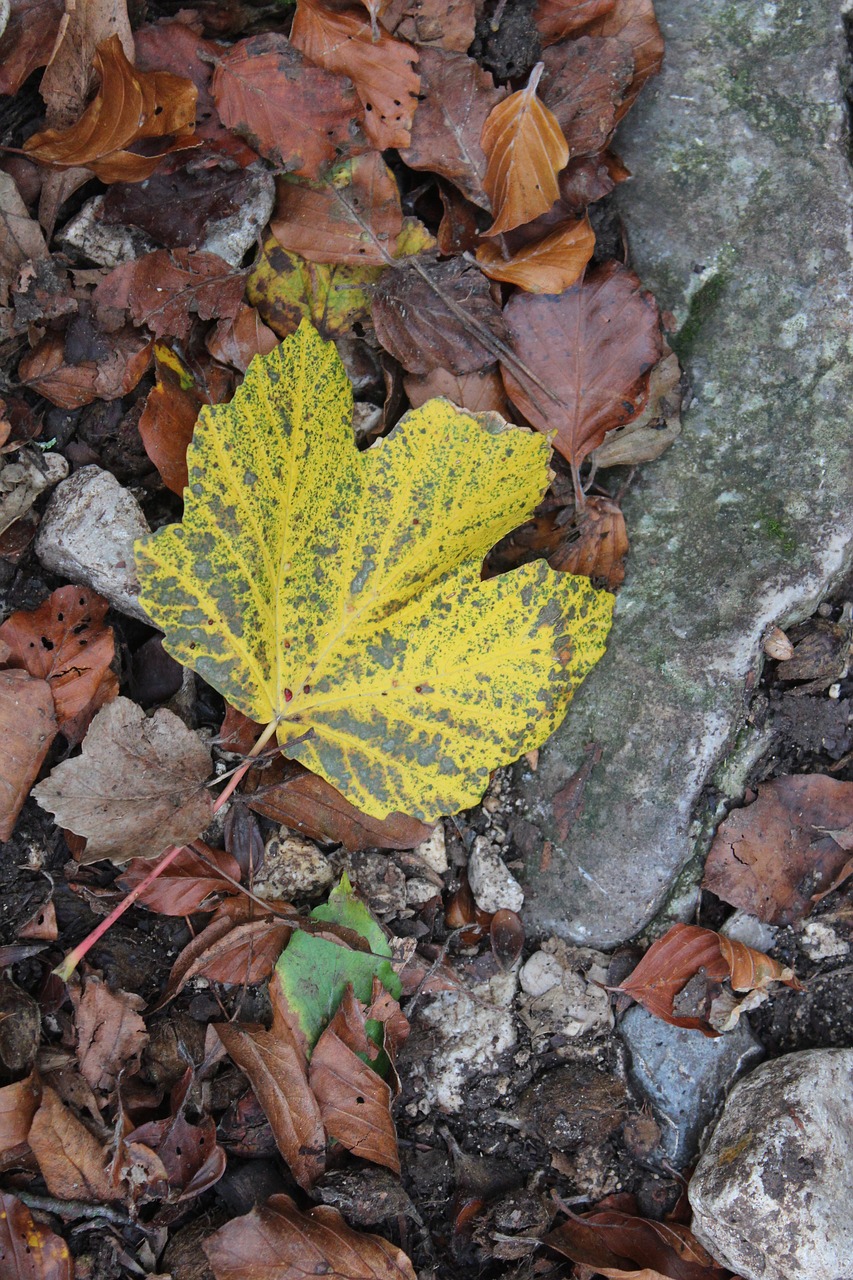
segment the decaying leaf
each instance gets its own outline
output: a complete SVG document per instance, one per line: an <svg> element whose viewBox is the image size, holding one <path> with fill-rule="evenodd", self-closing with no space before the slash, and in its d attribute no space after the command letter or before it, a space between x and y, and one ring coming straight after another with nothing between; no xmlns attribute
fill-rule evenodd
<svg viewBox="0 0 853 1280"><path fill-rule="evenodd" d="M138 897L137 902L152 911L173 916L186 916L202 911L213 911L217 905L216 894L232 895L238 891L216 872L219 867L234 880L240 881L240 867L232 857L223 850L211 849L196 839L192 844L203 851L207 861L203 861L192 848L185 848L157 879ZM125 865L118 882L125 892L131 892L150 873L151 867L144 859L133 859Z"/></svg>
<svg viewBox="0 0 853 1280"><path fill-rule="evenodd" d="M540 87L541 99L554 114L566 139L572 158L597 154L604 149L616 125L619 110L634 77L634 59L629 43L614 37L582 38L550 46L543 54L544 69Z"/></svg>
<svg viewBox="0 0 853 1280"><path fill-rule="evenodd" d="M44 1086L39 1107L32 1121L28 1140L50 1194L60 1199L99 1204L120 1198L121 1192L118 1179L114 1181L109 1168L109 1154L99 1141L63 1102L58 1093L52 1087Z"/></svg>
<svg viewBox="0 0 853 1280"><path fill-rule="evenodd" d="M381 277L382 267L314 264L284 249L271 232L264 239L262 252L249 274L246 286L246 297L269 327L282 338L294 333L303 319L308 319L325 337L334 338L350 334L354 325L368 320L371 312L371 288Z"/></svg>
<svg viewBox="0 0 853 1280"><path fill-rule="evenodd" d="M154 349L157 382L149 393L139 423L139 432L149 458L154 463L167 487L177 494L182 494L187 482L186 455L200 408L203 404L221 403L229 398L233 383L227 371L214 366L208 372L208 377L201 383L173 349L157 342Z"/></svg>
<svg viewBox="0 0 853 1280"><path fill-rule="evenodd" d="M318 183L283 179L279 182L276 207L270 222L270 230L285 249L313 262L381 266L385 264L403 227L403 217L398 187L390 170L377 151L336 164Z"/></svg>
<svg viewBox="0 0 853 1280"><path fill-rule="evenodd" d="M135 993L111 990L97 975L89 975L81 986L72 986L70 993L75 1012L75 1022L77 1033L77 1057L82 1075L96 1094L112 1094L122 1072L131 1073L133 1061L138 1058L148 1041L148 1034L140 1012L145 1006L144 1000Z"/></svg>
<svg viewBox="0 0 853 1280"><path fill-rule="evenodd" d="M105 319L112 313L128 312L137 325L145 324L159 338L169 336L187 340L195 315L205 320L234 317L242 304L245 276L214 253L194 252L180 248L172 251L158 250L116 267L97 287L95 299L99 312Z"/></svg>
<svg viewBox="0 0 853 1280"><path fill-rule="evenodd" d="M436 368L424 375L408 375L403 379L406 393L412 407L417 408L434 397L445 397L459 408L474 414L496 412L508 421L512 421L512 412L507 401L501 377L496 368L491 368L460 375L441 368Z"/></svg>
<svg viewBox="0 0 853 1280"><path fill-rule="evenodd" d="M534 564L481 584L480 567L485 552L535 505L547 485L547 442L539 435L510 429L500 420L474 420L440 400L409 413L379 446L359 454L349 424L353 396L336 352L307 324L297 334L252 367L230 405L203 409L188 457L190 483L183 522L138 542L137 558L143 606L166 635L165 646L177 660L201 673L232 705L257 722L277 721L281 749L341 790L356 807L377 818L397 809L428 821L480 798L491 768L539 745L562 718L572 691L602 652L612 601L584 581Z"/></svg>
<svg viewBox="0 0 853 1280"><path fill-rule="evenodd" d="M82 739L95 712L118 694L118 680L111 668L115 652L113 629L103 624L109 602L87 587L67 586L59 588L36 610L15 612L0 627L0 638L9 648L7 666L27 670L30 675L47 681L52 692L59 730L75 745Z"/></svg>
<svg viewBox="0 0 853 1280"><path fill-rule="evenodd" d="M494 220L485 234L496 235L530 221L550 208L559 197L557 175L569 160L569 149L557 119L538 97L536 90L545 64L540 62L532 71L526 87L511 95L492 109L483 128L481 144L487 158L487 169L483 182L490 199Z"/></svg>
<svg viewBox="0 0 853 1280"><path fill-rule="evenodd" d="M647 400L648 371L661 356L661 337L656 304L650 294L642 292L638 276L613 261L591 272L582 282L557 296L536 296L520 293L511 298L504 311L514 351L554 394L553 402L519 370L501 366L508 396L534 426L547 433L556 430L555 446L575 467L603 441L607 432L636 416Z"/></svg>
<svg viewBox="0 0 853 1280"><path fill-rule="evenodd" d="M758 797L751 805L733 810L720 825L707 858L703 886L727 902L775 925L796 924L813 909L813 896L832 884L846 863L853 838L853 784L820 774L778 777L758 787Z"/></svg>
<svg viewBox="0 0 853 1280"><path fill-rule="evenodd" d="M25 1151L30 1125L39 1103L40 1086L36 1078L31 1074L22 1080L0 1087L0 1168L4 1167L7 1155L15 1156L21 1154ZM0 1246L0 1261L3 1256Z"/></svg>
<svg viewBox="0 0 853 1280"><path fill-rule="evenodd" d="M583 1268L585 1274L599 1274L617 1280L725 1280L730 1272L718 1266L688 1228L679 1223L648 1220L605 1203L597 1208L578 1216L573 1216L545 1237L544 1243ZM630 1203L632 1198L619 1196L614 1199Z"/></svg>
<svg viewBox="0 0 853 1280"><path fill-rule="evenodd" d="M191 81L160 71L146 73L136 71L127 58L118 35L113 35L98 46L94 56L95 67L100 79L100 89L77 123L66 129L47 129L30 137L24 144L25 152L42 163L60 167L85 166L104 182L140 181L150 176L164 154L196 144L190 138L194 127L197 91ZM175 140L155 155L139 155L127 148L142 139L162 138L172 134Z"/></svg>
<svg viewBox="0 0 853 1280"><path fill-rule="evenodd" d="M31 218L14 180L10 174L0 171L0 271L0 307L9 305L11 292L21 265L30 260L47 256L47 249L42 231L37 222Z"/></svg>
<svg viewBox="0 0 853 1280"><path fill-rule="evenodd" d="M64 6L63 0L12 0L5 30L0 38L0 95L15 95L34 69L45 65L50 59Z"/></svg>
<svg viewBox="0 0 853 1280"><path fill-rule="evenodd" d="M308 178L317 178L334 159L366 149L368 145L360 129L362 111L347 67L311 65L319 60L278 33L269 32L240 41L219 55L212 83L212 94L223 123L246 138L256 150L279 167Z"/></svg>
<svg viewBox="0 0 853 1280"><path fill-rule="evenodd" d="M95 358L69 359L66 335L49 332L33 351L24 356L19 365L19 375L23 384L42 395L60 408L77 409L96 400L116 400L134 389L150 365L153 345L150 336L127 325L117 332L102 335L102 347Z"/></svg>
<svg viewBox="0 0 853 1280"><path fill-rule="evenodd" d="M164 1119L149 1121L132 1131L127 1137L128 1144L142 1144L154 1152L166 1171L168 1182L168 1198L174 1202L183 1202L200 1194L218 1181L226 1169L226 1153L217 1141L216 1124L211 1115L203 1115L197 1123L190 1123L186 1115L187 1094L193 1081L193 1069L188 1067L183 1077L172 1091L170 1099L170 1116Z"/></svg>
<svg viewBox="0 0 853 1280"><path fill-rule="evenodd" d="M595 236L587 218L564 224L538 242L526 244L515 252L504 255L498 243L483 242L476 252L477 261L484 273L493 279L516 285L528 292L537 293L558 294L573 285L580 277L592 256L595 245Z"/></svg>
<svg viewBox="0 0 853 1280"><path fill-rule="evenodd" d="M617 121L623 118L647 80L659 72L664 54L664 41L655 16L654 0L616 0L616 3L584 28L584 35L619 38L630 46L635 66L634 77L631 87L617 113Z"/></svg>
<svg viewBox="0 0 853 1280"><path fill-rule="evenodd" d="M149 720L139 706L120 696L97 712L84 742L82 755L59 764L33 792L40 804L55 816L58 824L88 839L83 861L89 862L108 857L120 863L134 857L156 857L172 844L182 845L203 830L210 820L213 805L205 784L211 770L210 752L176 715L161 708Z"/></svg>
<svg viewBox="0 0 853 1280"><path fill-rule="evenodd" d="M6 455L0 454L0 535L31 511L38 497L68 475L68 463L60 453L43 453L36 447L27 446Z"/></svg>
<svg viewBox="0 0 853 1280"><path fill-rule="evenodd" d="M422 58L425 50L431 47L465 52L473 42L475 33L475 0L419 0L415 6L408 0L370 0L366 0L368 8L375 7L379 9L379 19L385 29L399 38L412 41L417 44Z"/></svg>
<svg viewBox="0 0 853 1280"><path fill-rule="evenodd" d="M301 1212L287 1195L273 1195L264 1207L254 1209L247 1215L233 1219L203 1242L203 1246L216 1280L254 1280L261 1275L266 1280L302 1280L307 1275L324 1275L339 1280L417 1280L414 1268L404 1253L382 1237L354 1231L336 1210L328 1206L316 1206L306 1213Z"/></svg>
<svg viewBox="0 0 853 1280"><path fill-rule="evenodd" d="M657 459L681 432L682 374L677 355L665 348L663 357L651 372L647 403L641 414L624 426L607 433L603 443L590 455L594 467L631 466Z"/></svg>
<svg viewBox="0 0 853 1280"><path fill-rule="evenodd" d="M361 10L330 10L317 0L298 0L290 36L291 43L314 63L330 72L338 72L351 78L364 108L364 130L376 150L409 146L412 121L418 102L420 78L415 68L418 52L405 42L394 38L381 29L375 32L368 17Z"/></svg>
<svg viewBox="0 0 853 1280"><path fill-rule="evenodd" d="M11 1193L0 1192L0 1271L6 1280L73 1280L75 1268L73 1260L65 1242L42 1222L36 1222L23 1202Z"/></svg>
<svg viewBox="0 0 853 1280"><path fill-rule="evenodd" d="M3 768L0 772L0 842L10 839L17 818L49 749L57 730L52 692L46 680L31 677L25 670L0 670L0 737L3 743Z"/></svg>
<svg viewBox="0 0 853 1280"><path fill-rule="evenodd" d="M268 355L275 348L278 340L272 330L265 325L256 308L242 304L233 318L219 320L212 332L206 339L207 349L214 359L231 366L244 374L255 355Z"/></svg>
<svg viewBox="0 0 853 1280"><path fill-rule="evenodd" d="M586 575L613 592L625 579L624 559L629 547L624 517L617 503L607 497L588 497L583 508L576 513L572 537L563 541L555 553L548 557L550 565L557 570Z"/></svg>
<svg viewBox="0 0 853 1280"><path fill-rule="evenodd" d="M270 902L270 915L240 895L225 900L217 906L209 924L195 936L178 958L172 969L162 1003L174 998L193 977L204 977L212 981L239 986L258 983L268 978L289 938L291 930L288 924L272 913L272 908L287 909L289 904Z"/></svg>

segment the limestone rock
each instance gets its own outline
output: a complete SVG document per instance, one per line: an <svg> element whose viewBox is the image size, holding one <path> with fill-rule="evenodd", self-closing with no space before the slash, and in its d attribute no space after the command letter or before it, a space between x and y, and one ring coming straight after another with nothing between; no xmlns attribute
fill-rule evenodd
<svg viewBox="0 0 853 1280"><path fill-rule="evenodd" d="M501 909L520 912L524 899L523 890L502 859L486 837L477 836L468 861L468 874L471 890L477 905L483 911L493 913Z"/></svg>
<svg viewBox="0 0 853 1280"><path fill-rule="evenodd" d="M688 1187L695 1235L717 1259L748 1280L845 1280L853 1274L853 1216L849 1213L853 1197L853 1049L819 1049L788 1055L761 1066L733 1089Z"/></svg>
<svg viewBox="0 0 853 1280"><path fill-rule="evenodd" d="M263 866L254 883L254 891L259 897L290 901L304 899L312 900L323 896L332 886L335 876L335 868L312 841L290 833L286 827L282 827L278 836L274 836L266 843Z"/></svg>
<svg viewBox="0 0 853 1280"><path fill-rule="evenodd" d="M607 981L607 956L589 949L569 947L562 939L550 938L527 960L519 975L523 995L520 999L520 1015L530 1030L534 1048L551 1044L555 1037L570 1040L590 1033L597 1035L606 1034L613 1024L609 995L602 987Z"/></svg>
<svg viewBox="0 0 853 1280"><path fill-rule="evenodd" d="M107 598L115 608L144 622L150 621L138 602L138 584L135 574L133 545L136 539L150 531L136 498L108 472L96 466L86 466L56 487L47 507L35 543L36 555L44 567L78 584L89 586Z"/></svg>

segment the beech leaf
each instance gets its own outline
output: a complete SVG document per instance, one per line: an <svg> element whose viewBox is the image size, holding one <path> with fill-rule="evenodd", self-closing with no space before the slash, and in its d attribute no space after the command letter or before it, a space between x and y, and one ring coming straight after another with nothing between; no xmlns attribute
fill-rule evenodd
<svg viewBox="0 0 853 1280"><path fill-rule="evenodd" d="M58 824L88 839L83 862L109 858L120 863L134 857L155 857L172 844L181 845L195 836L209 823L213 804L204 785L211 770L210 752L174 713L161 708L148 720L140 706L121 696L99 710L84 741L81 755L61 763L32 791L39 803L55 816Z"/></svg>
<svg viewBox="0 0 853 1280"><path fill-rule="evenodd" d="M30 676L26 671L11 669L0 671L0 736L3 742L3 769L0 775L0 842L10 838L18 816L57 731L53 698L48 681Z"/></svg>
<svg viewBox="0 0 853 1280"><path fill-rule="evenodd" d="M486 242L480 245L476 254L477 262L486 275L493 279L516 285L530 293L559 294L574 284L581 275L592 256L595 244L595 235L587 218L563 225L539 241L526 244L515 252L504 257L497 244Z"/></svg>
<svg viewBox="0 0 853 1280"><path fill-rule="evenodd" d="M602 653L613 601L586 581L533 563L483 583L480 571L485 552L534 508L549 483L548 444L542 436L510 427L496 416L474 419L439 399L405 415L390 435L364 454L356 450L351 427L352 391L336 351L306 323L275 352L254 361L230 405L203 408L190 450L184 520L136 543L141 604L165 635L164 646L180 663L195 670L243 714L260 723L275 722L282 752L326 779L367 815L381 818L396 810L428 821L476 802L484 792L490 771L539 745L561 721L575 687Z"/></svg>
<svg viewBox="0 0 853 1280"><path fill-rule="evenodd" d="M6 1280L73 1280L75 1268L70 1252L64 1241L42 1222L36 1222L27 1207L11 1193L0 1192L0 1271Z"/></svg>

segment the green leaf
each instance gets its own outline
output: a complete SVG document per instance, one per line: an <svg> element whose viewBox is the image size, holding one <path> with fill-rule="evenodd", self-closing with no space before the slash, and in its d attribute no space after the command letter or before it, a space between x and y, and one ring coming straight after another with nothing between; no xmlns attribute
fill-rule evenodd
<svg viewBox="0 0 853 1280"><path fill-rule="evenodd" d="M348 983L352 984L355 996L365 1005L370 1005L375 976L395 999L399 999L402 990L400 981L386 957L392 954L384 934L363 903L355 895L348 878L345 874L340 883L332 892L327 903L314 909L310 915L316 920L336 923L356 932L368 942L370 952L355 951L321 937L301 931L294 932L276 967L276 975L290 1009L305 1037L309 1052L336 1012ZM368 1024L368 1033L381 1049L383 1029L382 1023Z"/></svg>
<svg viewBox="0 0 853 1280"><path fill-rule="evenodd" d="M275 722L282 751L325 778L363 812L380 818L397 809L429 822L477 802L492 771L541 744L560 722L575 688L603 652L614 600L582 578L556 572L540 561L481 582L481 564L488 549L530 515L549 483L549 443L542 434L507 426L496 414L472 416L436 399L405 415L386 439L359 454L351 430L352 392L334 347L305 324L269 356L254 359L231 404L203 408L187 458L189 477L183 524L162 529L136 544L141 604L165 635L164 646L179 662L194 669L240 711L257 722Z"/></svg>

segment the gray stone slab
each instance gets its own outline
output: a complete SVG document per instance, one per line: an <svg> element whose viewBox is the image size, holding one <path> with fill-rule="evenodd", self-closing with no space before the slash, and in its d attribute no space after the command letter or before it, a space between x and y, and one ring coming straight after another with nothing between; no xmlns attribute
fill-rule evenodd
<svg viewBox="0 0 853 1280"><path fill-rule="evenodd" d="M760 637L769 623L807 614L849 562L853 534L850 401L853 393L853 278L850 249L851 195L843 85L847 55L841 6L835 1L656 0L667 43L666 69L629 116L616 145L635 176L619 197L637 269L679 326L676 342L695 392L680 438L658 462L644 466L625 507L632 547L608 653L579 692L565 724L541 753L536 775L521 767L517 780L525 808L526 924L533 934L555 933L592 946L609 946L632 936L652 917L691 852L691 819L696 800L715 762L729 750L743 713L746 676L757 667ZM552 812L552 798L583 763L589 742L603 749L585 787L582 812L567 833L558 831Z"/></svg>

